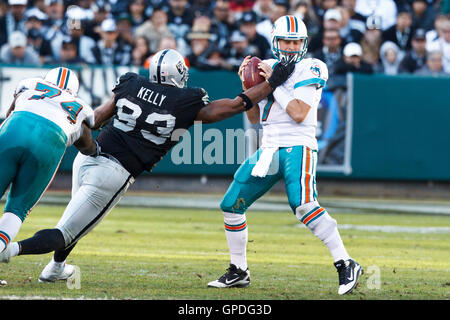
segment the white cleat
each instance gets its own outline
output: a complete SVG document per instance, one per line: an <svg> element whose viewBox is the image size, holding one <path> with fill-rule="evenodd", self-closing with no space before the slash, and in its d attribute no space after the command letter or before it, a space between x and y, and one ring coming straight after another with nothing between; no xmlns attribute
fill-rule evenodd
<svg viewBox="0 0 450 320"><path fill-rule="evenodd" d="M339 285L338 294L341 295L349 293L357 287L359 278L363 273L363 269L354 259L349 259L345 261L344 260L340 260L334 263L338 273L339 279Z"/></svg>
<svg viewBox="0 0 450 320"><path fill-rule="evenodd" d="M3 263L9 263L10 259L10 247L9 245L1 252L0 253L0 262Z"/></svg>
<svg viewBox="0 0 450 320"><path fill-rule="evenodd" d="M64 263L57 263L52 260L52 261L48 263L41 273L38 279L40 283L41 282L54 282L58 280L65 280L74 274L75 270L75 266Z"/></svg>

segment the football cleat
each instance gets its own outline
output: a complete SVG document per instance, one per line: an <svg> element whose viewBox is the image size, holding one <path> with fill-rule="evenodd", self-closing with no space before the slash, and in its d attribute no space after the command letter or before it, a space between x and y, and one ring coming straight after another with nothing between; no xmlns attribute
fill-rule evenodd
<svg viewBox="0 0 450 320"><path fill-rule="evenodd" d="M226 270L228 271L217 280L208 283L208 287L224 288L233 287L240 287L240 288L249 286L250 282L250 272L248 268L244 271L238 268L234 264L230 264L230 267Z"/></svg>
<svg viewBox="0 0 450 320"><path fill-rule="evenodd" d="M38 279L40 283L41 282L54 282L58 280L65 280L67 279L74 274L76 268L72 265L66 264L65 262L61 264L62 263L55 263L53 260L49 263L48 263L41 273Z"/></svg>
<svg viewBox="0 0 450 320"><path fill-rule="evenodd" d="M3 263L9 263L10 259L10 247L9 245L1 252L0 253L0 262Z"/></svg>
<svg viewBox="0 0 450 320"><path fill-rule="evenodd" d="M357 262L352 259L345 260L340 260L334 263L338 273L339 279L339 285L338 294L343 295L351 292L357 286L359 278L363 273L363 269Z"/></svg>

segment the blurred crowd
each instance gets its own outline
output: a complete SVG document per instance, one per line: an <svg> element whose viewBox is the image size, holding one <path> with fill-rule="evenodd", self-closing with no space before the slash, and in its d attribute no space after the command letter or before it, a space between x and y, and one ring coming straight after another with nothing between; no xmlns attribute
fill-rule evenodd
<svg viewBox="0 0 450 320"><path fill-rule="evenodd" d="M183 54L189 66L205 70L215 70L222 69L236 71L245 56L250 55L265 58L272 57L270 36L273 23L277 18L287 14L295 15L305 22L309 34L308 57L315 57L325 62L329 68L330 78L351 72L395 74L404 73L427 75L450 74L450 0L221 0L216 1L194 0L76 0L72 1L52 0L0 0L0 63L22 65L65 64L120 65L148 67L150 57L159 50L167 48L176 49Z"/></svg>

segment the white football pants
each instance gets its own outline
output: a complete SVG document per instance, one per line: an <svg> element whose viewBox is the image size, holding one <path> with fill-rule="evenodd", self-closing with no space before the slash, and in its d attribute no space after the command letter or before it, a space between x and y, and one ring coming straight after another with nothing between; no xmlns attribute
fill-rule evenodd
<svg viewBox="0 0 450 320"><path fill-rule="evenodd" d="M72 182L72 197L56 227L62 232L65 240L66 248L76 242L94 228L112 209L120 200L134 180L131 174L119 163L102 156L92 157L78 153L73 163Z"/></svg>

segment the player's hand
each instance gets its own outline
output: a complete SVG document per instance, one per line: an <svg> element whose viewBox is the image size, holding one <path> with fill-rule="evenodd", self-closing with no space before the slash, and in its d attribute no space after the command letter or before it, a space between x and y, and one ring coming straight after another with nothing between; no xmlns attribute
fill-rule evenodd
<svg viewBox="0 0 450 320"><path fill-rule="evenodd" d="M262 71L259 74L265 78L267 81L270 78L273 72L273 69L267 64L263 62L262 62L258 64L258 68Z"/></svg>
<svg viewBox="0 0 450 320"><path fill-rule="evenodd" d="M250 61L251 60L251 56L249 55L245 57L240 66L238 71L238 75L241 80L243 88L243 90L247 90L246 89L243 84L244 81L243 76L243 72L245 68Z"/></svg>
<svg viewBox="0 0 450 320"><path fill-rule="evenodd" d="M272 88L274 89L285 82L287 80L294 70L296 65L295 56L291 56L287 59L283 57L280 62L276 65L272 73L272 75L267 81Z"/></svg>

